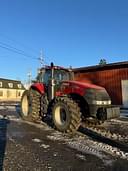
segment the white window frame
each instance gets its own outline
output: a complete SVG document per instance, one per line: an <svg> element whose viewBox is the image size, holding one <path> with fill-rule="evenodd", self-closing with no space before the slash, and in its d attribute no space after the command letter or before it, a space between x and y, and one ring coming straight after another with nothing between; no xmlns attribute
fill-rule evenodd
<svg viewBox="0 0 128 171"><path fill-rule="evenodd" d="M0 83L0 87L3 87L3 83L1 81Z"/></svg>
<svg viewBox="0 0 128 171"><path fill-rule="evenodd" d="M9 88L13 88L13 83L8 83Z"/></svg>
<svg viewBox="0 0 128 171"><path fill-rule="evenodd" d="M22 85L21 84L17 84L18 88L21 89L22 87Z"/></svg>

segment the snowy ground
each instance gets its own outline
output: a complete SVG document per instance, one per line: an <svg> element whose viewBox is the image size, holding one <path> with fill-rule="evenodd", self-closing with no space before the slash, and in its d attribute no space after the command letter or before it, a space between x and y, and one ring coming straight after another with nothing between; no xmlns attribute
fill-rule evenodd
<svg viewBox="0 0 128 171"><path fill-rule="evenodd" d="M23 121L16 112L16 108L11 106L9 107L2 107L1 105L0 110L0 165L1 165L0 169L13 171L18 170L23 170L48 171L62 171L93 170L97 171L104 170L111 170L115 171L121 170L123 171L128 170L128 153L124 152L117 148L109 145L105 143L94 140L90 137L82 134L78 132L77 134L72 137L66 134L62 134L62 133L55 130L44 123L39 124L35 124L30 122ZM117 120L113 123L121 123L120 125L124 124L124 127L127 126L127 120ZM127 131L128 126L125 130Z"/></svg>

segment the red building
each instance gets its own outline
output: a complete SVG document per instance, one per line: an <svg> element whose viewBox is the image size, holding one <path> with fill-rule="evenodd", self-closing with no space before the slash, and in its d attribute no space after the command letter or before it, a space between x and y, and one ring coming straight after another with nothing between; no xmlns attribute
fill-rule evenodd
<svg viewBox="0 0 128 171"><path fill-rule="evenodd" d="M75 68L74 70L75 74L75 79L80 80L84 80L87 82L99 85L106 88L107 91L111 97L112 101L112 104L121 105L128 108L128 61L124 62L114 63L111 64L99 65L88 67Z"/></svg>

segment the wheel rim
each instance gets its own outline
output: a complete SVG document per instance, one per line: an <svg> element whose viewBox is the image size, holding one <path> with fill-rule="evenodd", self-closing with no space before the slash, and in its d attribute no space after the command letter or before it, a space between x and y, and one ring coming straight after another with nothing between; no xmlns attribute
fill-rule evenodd
<svg viewBox="0 0 128 171"><path fill-rule="evenodd" d="M27 95L25 95L22 101L22 112L24 116L28 116L29 106L28 99Z"/></svg>
<svg viewBox="0 0 128 171"><path fill-rule="evenodd" d="M67 118L66 109L65 111L64 107L60 106L57 106L55 110L55 119L57 124L60 125L64 125L66 122Z"/></svg>

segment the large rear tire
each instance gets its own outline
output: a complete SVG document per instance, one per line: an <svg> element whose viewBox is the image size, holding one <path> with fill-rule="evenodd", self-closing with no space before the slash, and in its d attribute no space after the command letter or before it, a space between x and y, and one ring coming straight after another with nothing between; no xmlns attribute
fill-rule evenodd
<svg viewBox="0 0 128 171"><path fill-rule="evenodd" d="M41 118L40 115L40 100L41 96L39 92L35 90L31 89L30 90L26 90L23 94L21 100L21 117L25 120L27 120L35 122L39 122L40 118Z"/></svg>
<svg viewBox="0 0 128 171"><path fill-rule="evenodd" d="M57 97L54 102L52 106L53 106L52 109L52 114L53 122L55 126L59 131L64 132L71 133L75 133L78 128L79 128L81 121L81 116L80 109L77 103L71 99L67 97Z"/></svg>

